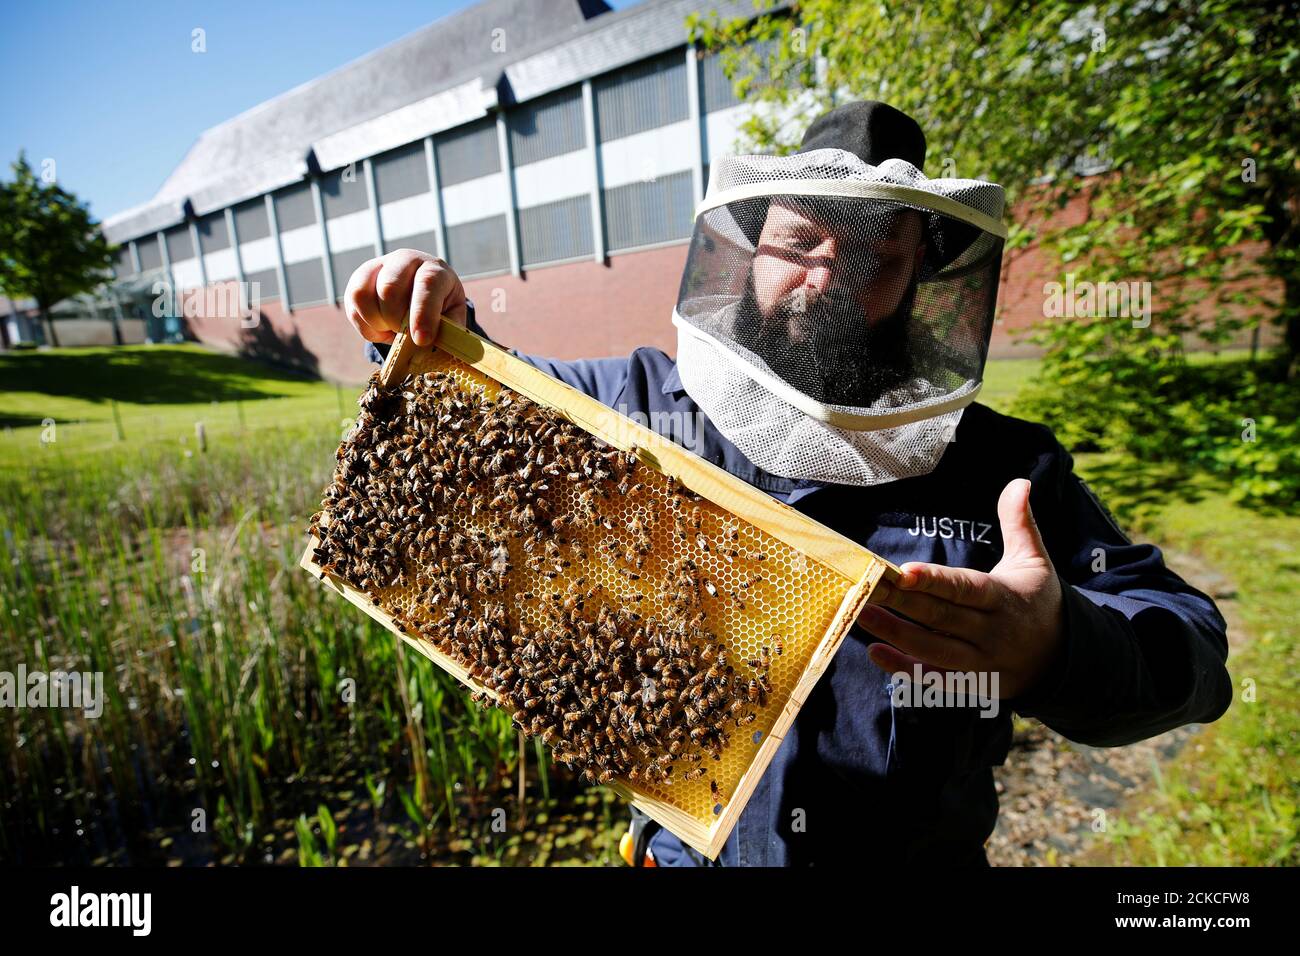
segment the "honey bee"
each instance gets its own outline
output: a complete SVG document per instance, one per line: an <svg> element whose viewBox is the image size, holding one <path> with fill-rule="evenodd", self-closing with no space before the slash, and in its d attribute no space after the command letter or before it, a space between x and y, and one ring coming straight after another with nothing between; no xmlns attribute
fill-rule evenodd
<svg viewBox="0 0 1300 956"><path fill-rule="evenodd" d="M634 477L639 454L612 449L553 412L504 388L492 398L440 372L410 376L396 389L370 382L355 429L340 447L334 477L312 522L317 564L368 592L402 629L423 639L461 666L491 694L476 691L476 702L501 706L517 728L549 745L556 759L589 781L699 779L705 756L719 761L731 729L754 719L747 708L770 692L764 674L736 680L723 644L707 632L701 594L719 598L721 588L688 559L675 559L650 592L622 588L609 598L582 576L566 581L570 568L589 564L589 544L626 580L639 582L652 555L660 499ZM756 554L739 550L739 523L731 520L712 538L703 532L702 498L665 476L673 544L683 547L691 534L703 550L730 562ZM397 581L414 588L415 605L409 614L386 602L382 589ZM725 589L723 597L734 606L762 576L750 573ZM616 491L641 507L634 516L599 505ZM522 548L521 580L512 588L511 538ZM749 663L757 673L771 664L769 648ZM589 538L602 529L612 533L595 543Z"/></svg>

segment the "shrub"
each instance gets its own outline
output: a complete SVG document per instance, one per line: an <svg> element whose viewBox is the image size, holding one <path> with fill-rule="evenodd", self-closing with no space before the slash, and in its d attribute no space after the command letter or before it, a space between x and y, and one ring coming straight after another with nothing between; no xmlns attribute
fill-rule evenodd
<svg viewBox="0 0 1300 956"><path fill-rule="evenodd" d="M1250 507L1295 512L1300 498L1300 388L1286 380L1283 366L1274 360L1253 362L1243 357L1189 360L1176 336L1151 337L1140 344L1117 341L1114 331L1098 323L1073 327L1067 337L1053 331L1051 346L1036 376L1016 399L1014 412L1049 424L1065 446L1077 451L1115 452L1146 462L1175 464L1189 476L1206 473L1228 482L1233 499Z"/></svg>

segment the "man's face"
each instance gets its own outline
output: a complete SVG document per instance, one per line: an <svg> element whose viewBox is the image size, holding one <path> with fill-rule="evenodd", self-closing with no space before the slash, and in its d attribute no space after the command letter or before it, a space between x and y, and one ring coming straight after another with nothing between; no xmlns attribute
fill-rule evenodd
<svg viewBox="0 0 1300 956"><path fill-rule="evenodd" d="M833 228L805 208L780 200L772 201L759 239L754 261L753 284L756 303L765 316L786 318L788 335L793 343L805 340L810 332L798 306L813 308L821 297L841 297L851 302L868 326L874 326L896 312L919 269L925 250L921 217L910 209L893 210L870 225L860 221L843 223Z"/></svg>
<svg viewBox="0 0 1300 956"><path fill-rule="evenodd" d="M748 287L738 315L737 340L762 357L772 370L819 402L852 406L868 406L884 391L906 381L912 374L907 328L917 275L926 250L921 216L910 209L892 209L870 222L859 217L835 226L806 205L774 199L758 240Z"/></svg>

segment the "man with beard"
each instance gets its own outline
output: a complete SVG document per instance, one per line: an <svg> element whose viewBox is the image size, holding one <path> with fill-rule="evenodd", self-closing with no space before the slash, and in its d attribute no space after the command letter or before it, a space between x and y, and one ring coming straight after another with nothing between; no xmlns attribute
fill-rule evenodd
<svg viewBox="0 0 1300 956"><path fill-rule="evenodd" d="M1167 568L1157 547L1132 543L1072 469L1072 459L1045 427L998 414L976 402L993 319L1004 226L1000 187L974 180L928 180L922 173L926 140L915 120L884 104L859 101L814 120L797 155L720 158L698 215L673 322L679 330L677 359L644 347L623 358L562 362L527 356L522 358L611 407L661 425L670 439L684 420L703 420L695 450L704 458L902 566L899 582L879 588L881 606L868 606L816 685L752 795L719 858L721 865L804 865L873 858L896 864L981 865L998 812L992 771L1009 753L1012 711L1036 718L1071 739L1095 746L1119 746L1221 715L1231 700L1224 621L1211 600ZM344 307L376 359L406 324L417 346L432 343L439 315L479 332L463 287L445 261L413 250L398 250L360 266L348 285ZM898 688L910 677L953 672L992 677L999 708L905 706ZM637 817L628 858L637 865L700 865L707 862L668 833Z"/></svg>
<svg viewBox="0 0 1300 956"><path fill-rule="evenodd" d="M909 328L918 274L924 260L925 246L921 215L902 206L877 217L879 235L863 240L861 222L836 225L835 208L796 198L773 200L767 209L745 291L736 311L735 341L755 354L769 369L817 401L830 405L865 407L918 374L915 358L929 354L927 330Z"/></svg>

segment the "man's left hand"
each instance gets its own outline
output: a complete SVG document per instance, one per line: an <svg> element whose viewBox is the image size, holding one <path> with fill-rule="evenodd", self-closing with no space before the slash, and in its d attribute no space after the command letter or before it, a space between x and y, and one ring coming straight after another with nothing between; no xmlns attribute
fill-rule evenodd
<svg viewBox="0 0 1300 956"><path fill-rule="evenodd" d="M868 655L885 673L912 672L918 662L923 670L988 672L998 674L998 696L1007 700L1025 693L1038 682L1061 649L1063 629L1061 585L1038 530L1029 505L1030 481L1018 478L1007 485L999 497L998 512L1004 545L1003 557L989 573L914 561L903 565L897 585L883 580L857 622L884 643L871 644ZM884 608L906 615L908 621Z"/></svg>

